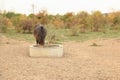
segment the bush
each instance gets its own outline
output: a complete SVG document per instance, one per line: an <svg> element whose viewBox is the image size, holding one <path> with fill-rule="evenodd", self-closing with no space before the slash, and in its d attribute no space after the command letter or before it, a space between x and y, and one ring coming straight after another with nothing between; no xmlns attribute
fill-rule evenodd
<svg viewBox="0 0 120 80"><path fill-rule="evenodd" d="M6 33L7 31L7 26L3 25L1 25L0 28L0 32Z"/></svg>
<svg viewBox="0 0 120 80"><path fill-rule="evenodd" d="M21 28L18 24L15 28L16 32L19 33L20 33L22 29Z"/></svg>
<svg viewBox="0 0 120 80"><path fill-rule="evenodd" d="M32 20L30 19L24 19L25 20L21 20L19 27L20 25L21 28L18 27L18 31L20 29L22 29L24 34L26 32L31 33L33 25Z"/></svg>
<svg viewBox="0 0 120 80"><path fill-rule="evenodd" d="M78 36L79 34L79 26L75 26L71 27L71 36Z"/></svg>

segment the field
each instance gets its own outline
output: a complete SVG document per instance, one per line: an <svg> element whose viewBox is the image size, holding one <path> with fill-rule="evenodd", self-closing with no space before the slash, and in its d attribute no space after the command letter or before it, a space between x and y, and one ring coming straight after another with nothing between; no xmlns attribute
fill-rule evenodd
<svg viewBox="0 0 120 80"><path fill-rule="evenodd" d="M117 31L113 30L106 30L105 33L101 32L94 32L88 31L84 33L78 33L78 35L76 36L71 36L71 31L72 33L71 29L59 29L51 28L47 28L47 36L46 41L49 41L49 38L53 35L55 35L55 39L54 42L56 43L60 43L69 41L73 41L82 42L88 40L99 38L120 38L120 32L118 29ZM7 37L19 40L31 42L35 42L35 40L33 34L29 34L15 33L17 32L13 29L10 29L6 32L8 33L3 33L3 35L7 36Z"/></svg>
<svg viewBox="0 0 120 80"><path fill-rule="evenodd" d="M13 30L9 30L7 31L9 32L0 34L0 80L120 80L120 32L118 31L109 31L105 33L101 32L90 32L82 33L77 36L70 36L70 31L67 29L58 29L55 34L56 34L56 38L55 43L58 43L63 44L64 48L64 56L61 58L35 58L29 57L29 46L35 43L35 42L34 38L32 34L25 34L17 33ZM48 35L47 40L49 40L49 36L54 30L49 30L51 31L47 33L50 34Z"/></svg>

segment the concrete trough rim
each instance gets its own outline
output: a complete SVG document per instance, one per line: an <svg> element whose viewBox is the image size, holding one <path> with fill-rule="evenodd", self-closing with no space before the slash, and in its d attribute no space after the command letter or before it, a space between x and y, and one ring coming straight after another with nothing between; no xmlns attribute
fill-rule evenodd
<svg viewBox="0 0 120 80"><path fill-rule="evenodd" d="M35 48L42 48L40 49L44 48L42 49L47 48L55 48L59 47L62 48L64 46L60 44L48 44L50 45L46 45L43 47L34 47L34 45L29 46ZM49 47L49 46L53 46L54 47Z"/></svg>
<svg viewBox="0 0 120 80"><path fill-rule="evenodd" d="M29 55L31 57L62 57L63 55L63 45L59 44L48 44L50 45L45 45L45 47L35 47L32 45L28 48L30 48L29 52L30 50Z"/></svg>

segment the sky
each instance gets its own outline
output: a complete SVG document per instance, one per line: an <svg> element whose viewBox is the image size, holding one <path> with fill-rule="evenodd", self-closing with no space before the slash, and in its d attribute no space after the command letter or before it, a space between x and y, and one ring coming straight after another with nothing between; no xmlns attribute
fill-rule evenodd
<svg viewBox="0 0 120 80"><path fill-rule="evenodd" d="M64 14L68 12L72 12L77 13L81 11L85 11L89 13L93 11L98 10L102 12L102 13L106 13L114 10L120 10L120 0L0 0L0 10L13 11L13 12L27 14L27 15L33 12L32 8L32 4L34 4L34 13L38 13L39 11L44 9L47 10L48 14Z"/></svg>

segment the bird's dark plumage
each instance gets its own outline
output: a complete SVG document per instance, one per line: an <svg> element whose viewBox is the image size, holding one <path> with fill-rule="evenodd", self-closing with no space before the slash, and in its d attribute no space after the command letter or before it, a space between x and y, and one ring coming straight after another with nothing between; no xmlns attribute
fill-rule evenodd
<svg viewBox="0 0 120 80"><path fill-rule="evenodd" d="M44 26L40 25L35 25L34 32L34 36L36 39L36 43L40 45L44 46L45 42L45 39L47 32Z"/></svg>

